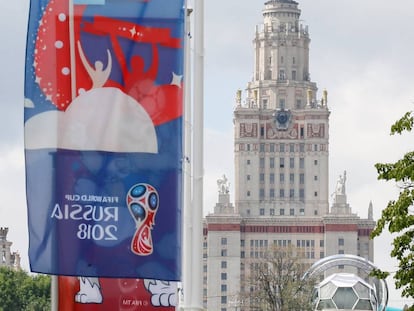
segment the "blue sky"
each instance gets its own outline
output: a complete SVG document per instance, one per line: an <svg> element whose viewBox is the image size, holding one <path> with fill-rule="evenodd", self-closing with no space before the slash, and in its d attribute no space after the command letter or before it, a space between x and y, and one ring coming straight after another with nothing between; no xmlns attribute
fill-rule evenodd
<svg viewBox="0 0 414 311"><path fill-rule="evenodd" d="M319 98L324 88L328 90L328 105L331 111L330 122L330 188L334 188L337 177L346 169L348 201L354 212L366 218L369 201L373 201L375 218L379 218L381 209L386 206L388 200L396 198L397 188L391 183L380 182L376 178L374 163L395 161L408 151L414 149L411 135L390 137L389 132L390 125L408 110L413 110L414 94L414 63L411 58L414 48L414 28L410 14L414 11L414 2L410 0L391 1L361 0L336 1L328 0L301 0L300 5L303 23L309 26L311 39L310 54L310 65L311 79L319 85ZM233 155L233 131L232 114L237 89L244 89L252 76L253 62L252 42L255 25L262 22L261 13L264 1L205 0L205 173L204 206L205 214L212 211L217 197L216 180L226 173L233 186L234 182ZM29 0L15 0L0 2L0 118L0 196L2 200L0 207L0 226L9 227L9 239L14 242L12 249L21 252L23 266L28 269L27 254L27 227L24 180L23 129L23 89L26 30ZM384 235L376 241L375 263L382 267L393 269L395 265L387 255L390 249L390 235ZM391 304L398 306L404 303L394 295Z"/></svg>

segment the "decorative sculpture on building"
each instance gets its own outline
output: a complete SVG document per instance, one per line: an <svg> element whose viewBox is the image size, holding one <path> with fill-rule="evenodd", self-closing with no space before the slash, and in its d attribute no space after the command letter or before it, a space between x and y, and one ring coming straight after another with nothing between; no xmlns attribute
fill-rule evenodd
<svg viewBox="0 0 414 311"><path fill-rule="evenodd" d="M229 183L227 178L224 173L222 177L223 178L218 179L217 182L218 190L219 194L228 194L229 192Z"/></svg>
<svg viewBox="0 0 414 311"><path fill-rule="evenodd" d="M335 192L336 195L345 195L346 193L345 185L346 181L346 171L344 171L343 177L341 174L339 177L336 185Z"/></svg>

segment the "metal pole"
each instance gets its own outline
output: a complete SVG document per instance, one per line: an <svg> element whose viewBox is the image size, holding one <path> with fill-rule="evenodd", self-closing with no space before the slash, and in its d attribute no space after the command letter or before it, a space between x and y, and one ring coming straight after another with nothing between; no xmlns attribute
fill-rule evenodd
<svg viewBox="0 0 414 311"><path fill-rule="evenodd" d="M192 289L191 282L192 262L191 258L192 238L193 234L192 229L192 173L191 169L192 151L192 102L191 98L192 94L191 63L191 24L190 17L192 10L188 8L186 2L185 9L186 13L185 30L185 45L184 64L185 68L184 85L185 98L184 107L184 180L184 197L183 220L183 248L182 259L183 281L183 301L180 309L183 310L191 304Z"/></svg>
<svg viewBox="0 0 414 311"><path fill-rule="evenodd" d="M203 105L204 89L203 90L204 80L204 0L195 0L194 9L195 19L194 30L194 77L193 122L194 128L193 139L194 143L193 170L194 175L193 180L193 194L191 218L191 223L188 227L191 234L191 262L190 267L184 267L185 271L190 274L184 287L184 297L185 304L182 309L186 311L198 311L203 310L203 278L202 274L203 268L202 248L203 242L203 220L202 216L203 210L203 181L204 169L203 165L204 123L204 109ZM191 283L187 282L191 279Z"/></svg>
<svg viewBox="0 0 414 311"><path fill-rule="evenodd" d="M203 156L204 146L204 0L195 0L195 7L194 54L194 180L193 203L193 232L192 259L193 263L192 282L192 297L190 310L194 311L203 310L203 260L202 255L203 247L203 194L204 160Z"/></svg>

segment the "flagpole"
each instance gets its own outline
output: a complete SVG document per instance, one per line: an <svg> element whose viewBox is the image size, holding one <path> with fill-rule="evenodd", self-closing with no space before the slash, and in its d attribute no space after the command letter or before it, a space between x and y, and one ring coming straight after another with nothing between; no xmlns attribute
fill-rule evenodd
<svg viewBox="0 0 414 311"><path fill-rule="evenodd" d="M203 259L202 255L203 249L203 192L204 162L203 154L204 136L204 55L204 0L194 0L195 21L194 32L194 101L193 99L194 109L193 119L194 125L194 165L193 208L192 220L193 230L192 253L192 280L191 285L192 289L190 311L203 310Z"/></svg>
<svg viewBox="0 0 414 311"><path fill-rule="evenodd" d="M185 310L191 303L191 280L192 262L191 258L192 238L193 234L192 229L192 173L191 169L192 151L192 102L191 98L192 94L192 82L191 75L192 71L191 42L191 21L190 16L192 12L192 8L188 8L188 1L185 2L185 41L184 68L185 72L184 79L184 90L185 94L184 101L184 183L184 197L183 220L183 242L182 265L183 277L182 281L183 295L183 301L180 310Z"/></svg>

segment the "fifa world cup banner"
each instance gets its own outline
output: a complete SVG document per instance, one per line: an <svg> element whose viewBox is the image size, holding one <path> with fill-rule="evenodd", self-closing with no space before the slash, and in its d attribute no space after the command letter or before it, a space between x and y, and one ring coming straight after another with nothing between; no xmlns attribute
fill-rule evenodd
<svg viewBox="0 0 414 311"><path fill-rule="evenodd" d="M178 302L178 293L177 282L164 281L144 279L118 279L110 278L70 277L60 276L58 284L58 311L103 311L112 310L135 311L171 311L175 310Z"/></svg>
<svg viewBox="0 0 414 311"><path fill-rule="evenodd" d="M26 60L25 93L25 133L26 189L28 209L30 266L32 271L49 274L75 276L154 279L174 281L181 279L181 245L182 165L182 133L184 45L184 0L32 0L30 8Z"/></svg>

